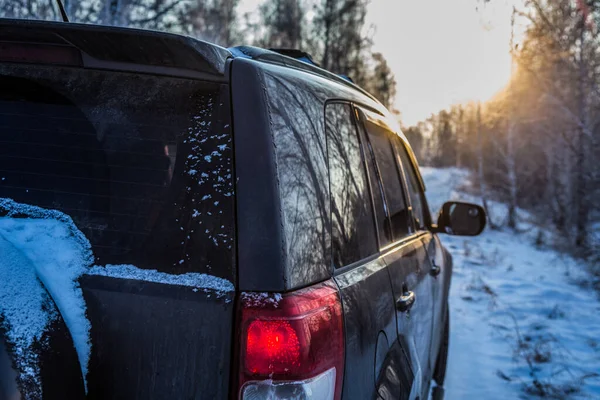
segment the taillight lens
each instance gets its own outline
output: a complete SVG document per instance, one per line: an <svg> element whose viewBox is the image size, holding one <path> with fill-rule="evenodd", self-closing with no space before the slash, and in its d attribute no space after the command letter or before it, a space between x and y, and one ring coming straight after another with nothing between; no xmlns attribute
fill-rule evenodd
<svg viewBox="0 0 600 400"><path fill-rule="evenodd" d="M253 374L258 374L271 371L285 371L286 369L298 367L300 364L300 344L295 330L292 326L289 321L275 321L253 320L248 327L246 345L246 369Z"/></svg>
<svg viewBox="0 0 600 400"><path fill-rule="evenodd" d="M343 376L344 353L343 318L339 292L332 280L294 292L283 294L242 293L240 305L241 310L240 329L241 333L239 379L240 383L239 397L243 399L257 398L257 393L269 393L268 399L288 398L285 393L315 392L316 387L322 393L328 393L326 398L340 399ZM296 398L318 398L305 395ZM327 386L328 381L333 387Z"/></svg>

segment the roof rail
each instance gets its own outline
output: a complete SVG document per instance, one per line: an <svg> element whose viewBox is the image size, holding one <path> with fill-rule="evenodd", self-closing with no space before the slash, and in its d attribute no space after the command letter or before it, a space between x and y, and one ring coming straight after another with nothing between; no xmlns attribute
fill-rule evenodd
<svg viewBox="0 0 600 400"><path fill-rule="evenodd" d="M313 57L308 53L301 50L296 49L278 48L271 48L268 50L278 53L298 60L319 67L321 66L318 63L314 61Z"/></svg>
<svg viewBox="0 0 600 400"><path fill-rule="evenodd" d="M316 63L312 64L299 60L283 54L284 51L290 51L286 49L273 51L251 46L236 46L228 49L233 56L245 58L271 63L302 70L334 81L357 90L378 103L380 102L374 96L362 88L352 82L349 78L340 76L317 66ZM293 52L304 53L298 50L293 50Z"/></svg>

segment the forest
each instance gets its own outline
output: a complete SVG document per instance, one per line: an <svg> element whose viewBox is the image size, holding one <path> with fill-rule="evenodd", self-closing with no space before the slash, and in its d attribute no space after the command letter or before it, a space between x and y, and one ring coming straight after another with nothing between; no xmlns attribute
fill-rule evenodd
<svg viewBox="0 0 600 400"><path fill-rule="evenodd" d="M486 101L454 105L413 126L403 128L422 166L466 168L474 172L475 186L485 206L488 201L498 200L506 204L506 214L489 216L489 227L519 230L520 208L536 219L527 223L539 227L538 244L548 245L600 264L600 170L596 165L600 150L600 0L525 0L513 13L513 22L526 27L520 38L513 38L505 45L513 60L512 78L493 98ZM71 22L92 23L162 30L185 34L225 46L247 44L270 48L296 48L308 52L319 65L333 72L351 77L355 83L367 89L401 118L401 110L394 110L396 81L384 55L373 50L373 30L366 18L369 0L263 0L253 13L240 13L238 0L62 0ZM56 2L44 0L8 0L0 3L0 17L61 20ZM484 6L488 0L473 0L473 7Z"/></svg>
<svg viewBox="0 0 600 400"><path fill-rule="evenodd" d="M519 208L527 210L536 219L529 222L539 227L537 244L553 246L579 257L588 258L598 274L600 234L600 170L597 163L600 156L600 32L600 1L526 0L523 7L513 9L512 24L519 23L526 27L518 42L513 34L506 48L512 57L512 77L505 87L488 101L458 104L433 114L426 120L404 129L422 164L440 167L462 167L473 171L478 192L484 204L491 199L499 200L506 204L506 214L489 216L489 227L519 230Z"/></svg>

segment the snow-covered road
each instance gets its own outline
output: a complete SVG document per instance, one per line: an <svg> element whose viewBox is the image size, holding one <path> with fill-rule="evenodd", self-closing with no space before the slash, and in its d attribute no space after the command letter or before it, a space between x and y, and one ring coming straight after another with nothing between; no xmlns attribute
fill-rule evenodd
<svg viewBox="0 0 600 400"><path fill-rule="evenodd" d="M448 372L446 384L446 399L501 399L530 398L542 393L551 398L581 398L600 399L600 304L596 293L577 284L588 279L581 266L573 259L542 246L535 245L538 230L519 235L507 230L494 231L487 229L480 237L466 238L441 235L442 241L454 255L454 272L450 296L451 330ZM463 192L459 188L468 183L469 173L455 169L422 168L430 208L436 212L444 201L451 199L479 202ZM504 207L494 202L492 208L497 217Z"/></svg>

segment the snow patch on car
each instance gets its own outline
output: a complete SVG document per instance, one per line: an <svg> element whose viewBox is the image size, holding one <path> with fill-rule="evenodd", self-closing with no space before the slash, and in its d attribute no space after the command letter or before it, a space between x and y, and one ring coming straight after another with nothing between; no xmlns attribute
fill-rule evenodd
<svg viewBox="0 0 600 400"><path fill-rule="evenodd" d="M46 210L36 207L20 204L8 199L0 199L0 231L0 274L3 278L0 282L0 313L3 319L3 330L6 331L7 339L14 347L17 366L21 374L21 378L32 380L39 387L39 369L34 348L36 344L42 345L43 336L52 321L58 317L52 304L52 300L60 312L71 334L84 378L87 374L87 368L91 348L89 336L90 324L85 315L86 307L82 292L77 281L92 263L93 259L90 243L76 227L70 217L57 211Z"/></svg>
<svg viewBox="0 0 600 400"><path fill-rule="evenodd" d="M282 295L278 293L256 292L245 292L241 294L241 299L245 307L260 307L271 306L275 308L279 307L279 303L282 299Z"/></svg>
<svg viewBox="0 0 600 400"><path fill-rule="evenodd" d="M151 282L191 287L194 290L213 291L218 297L222 297L235 290L234 285L229 281L225 279L205 274L195 273L188 273L176 275L160 272L155 270L141 269L131 265L108 265L106 266L93 266L87 273L87 275L96 275L116 278L137 280Z"/></svg>

